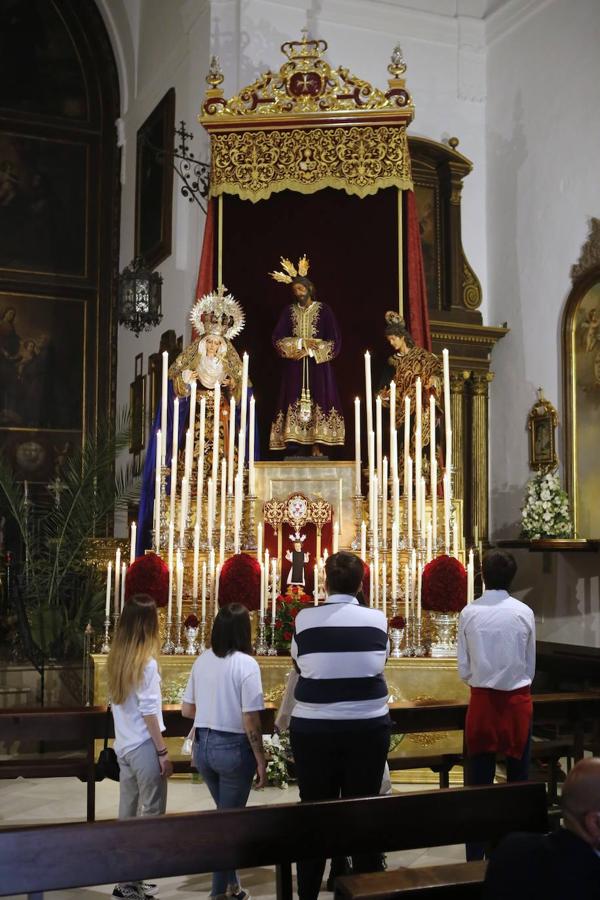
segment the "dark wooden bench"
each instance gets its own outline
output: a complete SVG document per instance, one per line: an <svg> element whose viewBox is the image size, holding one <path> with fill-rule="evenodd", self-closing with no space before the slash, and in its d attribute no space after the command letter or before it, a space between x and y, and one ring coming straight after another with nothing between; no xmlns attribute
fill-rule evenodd
<svg viewBox="0 0 600 900"><path fill-rule="evenodd" d="M536 783L418 792L394 796L304 804L287 804L157 817L0 830L0 896L26 893L39 900L43 892L140 879L193 875L217 870L275 865L278 900L292 900L292 865L296 860L447 845L486 838L497 840L515 828L543 832L547 827L544 786Z"/></svg>

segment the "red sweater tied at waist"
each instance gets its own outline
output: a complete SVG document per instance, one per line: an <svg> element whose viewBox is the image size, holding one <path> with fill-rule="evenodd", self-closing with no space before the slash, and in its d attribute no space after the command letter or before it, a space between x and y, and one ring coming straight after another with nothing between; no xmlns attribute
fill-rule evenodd
<svg viewBox="0 0 600 900"><path fill-rule="evenodd" d="M465 727L465 736L467 751L470 756L483 753L498 753L518 759L523 755L529 735L533 710L530 687L527 686L511 691L472 687Z"/></svg>

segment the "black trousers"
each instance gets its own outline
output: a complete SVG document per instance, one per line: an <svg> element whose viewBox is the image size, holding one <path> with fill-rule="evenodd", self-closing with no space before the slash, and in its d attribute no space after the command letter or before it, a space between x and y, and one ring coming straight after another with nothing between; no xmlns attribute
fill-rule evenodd
<svg viewBox="0 0 600 900"><path fill-rule="evenodd" d="M308 802L344 798L378 796L389 748L390 730L387 724L371 728L329 732L308 732L295 730L293 718L290 729L291 744L297 775L301 802ZM297 866L298 893L301 900L315 900L320 890L326 859L298 861ZM376 870L380 867L380 854L363 854L353 856L353 871L366 872Z"/></svg>

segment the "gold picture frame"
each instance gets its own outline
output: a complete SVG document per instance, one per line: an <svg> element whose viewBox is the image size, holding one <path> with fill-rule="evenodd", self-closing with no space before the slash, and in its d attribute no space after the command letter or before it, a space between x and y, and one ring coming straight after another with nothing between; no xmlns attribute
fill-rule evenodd
<svg viewBox="0 0 600 900"><path fill-rule="evenodd" d="M558 457L556 447L556 429L558 425L558 412L551 402L544 397L542 387L537 390L538 398L529 412L527 425L529 436L529 465L531 469L540 473L546 473L558 468Z"/></svg>

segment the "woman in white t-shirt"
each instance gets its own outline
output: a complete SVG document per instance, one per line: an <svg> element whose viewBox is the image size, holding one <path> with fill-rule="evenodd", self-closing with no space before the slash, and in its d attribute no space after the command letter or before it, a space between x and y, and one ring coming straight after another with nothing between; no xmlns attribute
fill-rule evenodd
<svg viewBox="0 0 600 900"><path fill-rule="evenodd" d="M264 787L266 780L266 765L263 747L260 713L264 706L260 669L256 660L252 657L250 620L247 609L238 602L220 608L213 625L210 650L205 651L194 663L182 702L183 717L193 718L195 735L193 750L194 764L203 777L218 808L238 808L246 805L255 773L257 777L256 788ZM241 888L236 871L223 871L213 873L211 898L233 897L237 900L249 900L249 894Z"/></svg>
<svg viewBox="0 0 600 900"><path fill-rule="evenodd" d="M135 817L138 813L143 816L161 815L166 812L167 778L173 772L163 734L165 728L162 715L161 681L156 658L160 652L160 637L156 601L146 594L136 594L124 604L107 662L108 689L111 700L115 731L114 748L119 761L120 781L119 818ZM116 885L112 895L127 900L144 900L158 891L157 886L146 882L127 882Z"/></svg>

